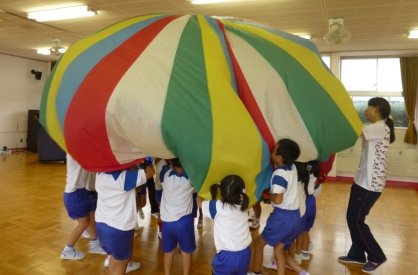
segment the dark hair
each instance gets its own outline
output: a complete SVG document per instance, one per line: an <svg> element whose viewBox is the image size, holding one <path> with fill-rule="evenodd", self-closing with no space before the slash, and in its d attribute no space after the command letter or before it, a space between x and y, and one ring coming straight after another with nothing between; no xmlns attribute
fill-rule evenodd
<svg viewBox="0 0 418 275"><path fill-rule="evenodd" d="M290 139L281 139L278 141L278 145L279 145L277 149L276 154L282 156L284 164L289 165L290 165L299 157L300 153L300 149L297 143L294 141Z"/></svg>
<svg viewBox="0 0 418 275"><path fill-rule="evenodd" d="M308 169L308 163L304 162L294 162L295 165L297 170L298 177L298 181L299 183L300 181L304 188L305 193L308 197L308 186L310 178L310 173Z"/></svg>
<svg viewBox="0 0 418 275"><path fill-rule="evenodd" d="M320 174L320 164L318 160L312 160L314 161L309 161L307 164L307 168L310 174L314 175L314 177L319 178Z"/></svg>
<svg viewBox="0 0 418 275"><path fill-rule="evenodd" d="M211 195L212 195L212 199L216 199L218 192L218 188L220 188L222 200L224 204L225 203L232 205L241 205L240 211L244 211L248 208L249 204L249 200L248 196L244 193L245 187L244 182L242 178L236 175L228 175L222 180L220 184L213 184L210 189Z"/></svg>
<svg viewBox="0 0 418 275"><path fill-rule="evenodd" d="M173 166L174 167L183 168L179 159L180 158L173 158L175 159L171 159L170 161Z"/></svg>
<svg viewBox="0 0 418 275"><path fill-rule="evenodd" d="M371 98L368 102L368 106L372 106L377 108L380 113L382 118L385 119L385 124L389 127L390 131L390 143L393 143L395 140L394 124L393 120L389 117L391 112L391 108L389 102L385 99L381 97L373 97L375 98Z"/></svg>

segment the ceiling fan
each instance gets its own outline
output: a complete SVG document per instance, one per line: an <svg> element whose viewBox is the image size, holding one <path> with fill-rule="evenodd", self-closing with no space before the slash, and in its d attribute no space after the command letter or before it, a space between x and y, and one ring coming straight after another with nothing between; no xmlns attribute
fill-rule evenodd
<svg viewBox="0 0 418 275"><path fill-rule="evenodd" d="M61 39L57 38L52 39L53 43L51 47L50 48L46 48L38 49L37 52L39 54L46 55L50 55L56 57L58 57L62 55L67 49L67 47L63 47L61 43Z"/></svg>
<svg viewBox="0 0 418 275"><path fill-rule="evenodd" d="M333 18L328 20L329 26L329 30L325 36L324 35L324 40L326 44L331 45L337 45L345 43L349 40L351 36L351 32L347 30L344 26L344 19L342 18Z"/></svg>

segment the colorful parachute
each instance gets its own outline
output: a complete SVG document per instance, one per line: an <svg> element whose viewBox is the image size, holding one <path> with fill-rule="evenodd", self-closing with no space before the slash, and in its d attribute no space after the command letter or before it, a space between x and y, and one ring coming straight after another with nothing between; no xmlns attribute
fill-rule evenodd
<svg viewBox="0 0 418 275"><path fill-rule="evenodd" d="M301 161L322 158L353 145L361 131L361 123L350 99L344 88L323 63L317 49L310 41L249 21L197 15L174 16L155 14L136 17L113 25L77 42L69 48L56 65L45 86L41 109L41 123L53 139L85 168L94 171L110 171L129 167L145 156L165 158L179 157L195 187L204 196L208 197L210 185L221 180L226 174L237 174L244 178L252 202L268 186L271 173L270 149L279 138L289 137L298 142L302 150Z"/></svg>

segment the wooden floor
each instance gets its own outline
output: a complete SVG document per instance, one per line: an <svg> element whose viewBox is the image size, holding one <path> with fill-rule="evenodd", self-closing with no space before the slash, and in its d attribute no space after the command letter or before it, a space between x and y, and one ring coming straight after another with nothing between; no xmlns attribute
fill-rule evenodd
<svg viewBox="0 0 418 275"><path fill-rule="evenodd" d="M103 267L104 255L88 255L82 261L65 261L60 259L60 252L70 231L75 223L67 217L62 200L65 181L65 165L61 163L39 163L35 153L15 153L0 159L0 274L108 274ZM368 222L388 257L388 261L381 268L377 274L410 275L418 274L418 203L416 189L387 188L371 212ZM345 214L350 185L331 182L326 183L319 199L317 217L311 236L316 247L310 262L304 262L304 266L314 275L362 274L359 267L353 266L347 267L337 262L337 257L345 254L350 245L350 238L345 222ZM131 274L163 274L163 266L160 242L157 237L156 222L149 214L149 208L147 208L143 227L138 233L134 247L134 260L141 262L142 268ZM212 226L209 220L205 220L203 229L196 232L197 249L193 256L192 274L211 274L211 261L215 251L213 243ZM181 258L176 256L173 274L181 274ZM262 226L263 227L271 206L263 205ZM87 251L87 241L82 239L75 245L83 251ZM276 274L272 271L265 269L264 274ZM254 238L258 237L259 231L252 232ZM286 274L297 274L288 270Z"/></svg>

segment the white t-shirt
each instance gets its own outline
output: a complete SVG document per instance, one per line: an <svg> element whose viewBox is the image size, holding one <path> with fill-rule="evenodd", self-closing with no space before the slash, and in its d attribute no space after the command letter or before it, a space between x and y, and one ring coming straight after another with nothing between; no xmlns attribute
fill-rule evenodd
<svg viewBox="0 0 418 275"><path fill-rule="evenodd" d="M271 184L270 193L275 194L283 194L283 200L281 204L275 204L273 201L271 206L287 210L295 210L299 209L299 200L297 188L298 178L296 166L293 163L291 166L289 165L282 166L276 169L273 173L270 184Z"/></svg>
<svg viewBox="0 0 418 275"><path fill-rule="evenodd" d="M247 211L240 211L240 205L232 205L224 203L218 200L202 201L202 211L204 216L214 220L214 240L216 249L218 253L221 251L239 251L248 247L251 243L251 235L248 229L248 215Z"/></svg>
<svg viewBox="0 0 418 275"><path fill-rule="evenodd" d="M167 222L171 222L179 220L182 217L192 213L193 205L193 194L195 191L191 184L191 182L186 174L182 174L180 175L176 174L174 170L171 169L165 170L163 166L163 173L161 173L160 181L163 188L160 210L161 220ZM164 170L166 171L164 174Z"/></svg>
<svg viewBox="0 0 418 275"><path fill-rule="evenodd" d="M66 166L67 170L66 179L65 193L72 193L78 189L85 188L88 186L94 185L95 176L93 172L90 172L82 168L77 161L72 158L68 153L66 156Z"/></svg>
<svg viewBox="0 0 418 275"><path fill-rule="evenodd" d="M137 212L135 196L136 196L135 187L141 186L147 182L146 176L144 170L132 171L125 170L121 172L109 173L99 172L96 176L96 190L98 194L97 206L95 214L95 218L96 222L101 222L120 230L126 231L134 229L136 221L136 212Z"/></svg>
<svg viewBox="0 0 418 275"><path fill-rule="evenodd" d="M355 183L364 188L370 191L377 192L382 192L386 182L387 160L390 141L390 130L383 120L370 124L366 124L363 128L362 143L363 141L362 153L357 173L355 177Z"/></svg>

